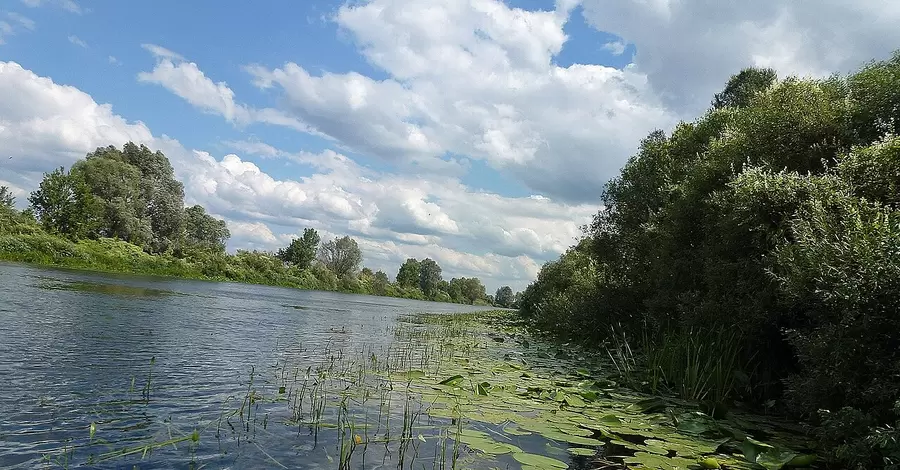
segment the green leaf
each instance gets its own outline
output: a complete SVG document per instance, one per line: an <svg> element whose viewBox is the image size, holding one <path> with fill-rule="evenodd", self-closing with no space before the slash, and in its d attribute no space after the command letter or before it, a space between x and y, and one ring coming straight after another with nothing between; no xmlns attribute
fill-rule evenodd
<svg viewBox="0 0 900 470"><path fill-rule="evenodd" d="M462 382L465 378L461 375L456 375L449 377L440 382L439 383L439 384L444 385L455 386Z"/></svg>
<svg viewBox="0 0 900 470"><path fill-rule="evenodd" d="M564 469L568 468L568 464L558 460L540 455L522 452L519 452L512 455L515 460L524 465L527 465L539 468L550 469Z"/></svg>

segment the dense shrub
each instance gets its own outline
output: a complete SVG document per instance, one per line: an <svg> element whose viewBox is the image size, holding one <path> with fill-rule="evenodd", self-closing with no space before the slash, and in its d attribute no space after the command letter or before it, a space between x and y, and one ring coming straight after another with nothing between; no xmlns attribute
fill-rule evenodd
<svg viewBox="0 0 900 470"><path fill-rule="evenodd" d="M665 369L665 380L649 380L688 398L739 399L770 405L820 426L821 441L840 467L868 468L898 465L897 403L900 391L900 177L900 88L900 53L889 60L869 64L853 75L822 80L789 78L779 81L769 71L752 69L734 76L706 114L692 123L680 123L668 137L661 130L651 133L602 195L603 207L585 233L586 238L555 261L547 264L520 300L522 317L534 328L567 339L594 343L616 331L612 346L625 340L636 348L637 361L655 373ZM697 390L697 374L679 373L678 355L695 355L707 389Z"/></svg>

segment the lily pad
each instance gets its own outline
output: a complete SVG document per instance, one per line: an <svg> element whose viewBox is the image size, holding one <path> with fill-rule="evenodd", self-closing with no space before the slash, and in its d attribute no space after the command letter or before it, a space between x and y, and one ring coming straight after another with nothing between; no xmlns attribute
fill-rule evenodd
<svg viewBox="0 0 900 470"><path fill-rule="evenodd" d="M545 456L523 452L512 453L512 457L521 464L545 469L567 469L569 466L565 462Z"/></svg>

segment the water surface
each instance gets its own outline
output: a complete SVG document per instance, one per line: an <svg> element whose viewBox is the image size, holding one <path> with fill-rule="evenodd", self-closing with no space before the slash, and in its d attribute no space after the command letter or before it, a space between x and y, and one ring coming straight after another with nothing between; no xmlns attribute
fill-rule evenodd
<svg viewBox="0 0 900 470"><path fill-rule="evenodd" d="M313 452L318 443L294 426L288 426L291 408L278 403L255 404L254 411L271 415L272 424L251 429L266 436L245 436L233 429L236 421L221 420L222 414L240 407L249 386L277 396L279 386L276 377L321 363L323 352L364 347L378 349L393 340L391 332L398 316L422 312L456 312L477 310L468 306L240 284L192 281L40 268L15 264L0 265L0 468L68 467L91 462L90 468L123 468L124 462L143 468L274 468L274 459L293 468L335 467L328 452ZM148 444L188 438L178 443L143 451ZM138 448L134 453L104 461L103 452L127 452ZM189 439L196 429L199 440L195 443Z"/></svg>

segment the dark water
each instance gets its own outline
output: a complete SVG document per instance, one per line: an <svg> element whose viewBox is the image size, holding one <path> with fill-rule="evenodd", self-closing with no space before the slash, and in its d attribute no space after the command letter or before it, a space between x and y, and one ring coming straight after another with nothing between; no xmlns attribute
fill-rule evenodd
<svg viewBox="0 0 900 470"><path fill-rule="evenodd" d="M12 264L0 264L0 468L280 468L265 457L273 452L291 468L335 468L334 463L307 458L312 442L283 424L254 428L254 432L270 434L244 440L233 429L223 432L222 411L239 407L254 370L257 387L279 388L271 379L281 364L300 366L320 359L314 355L330 344L343 345L388 343L391 327L399 315L423 312L459 312L474 308L456 305L237 284L187 281L46 269ZM148 444L180 439L178 443L143 451ZM103 452L123 452L138 449L122 457L103 459ZM90 440L91 423L95 423L96 435ZM195 443L189 438L196 430L200 439ZM143 391L149 377L150 385L147 396ZM277 443L261 447L258 442Z"/></svg>

